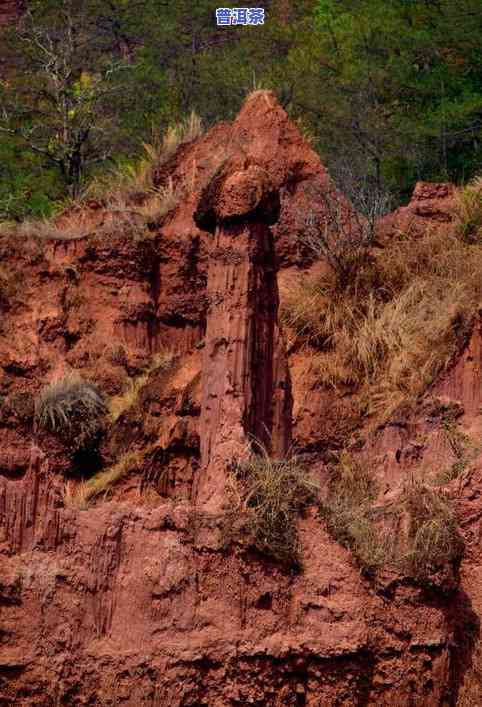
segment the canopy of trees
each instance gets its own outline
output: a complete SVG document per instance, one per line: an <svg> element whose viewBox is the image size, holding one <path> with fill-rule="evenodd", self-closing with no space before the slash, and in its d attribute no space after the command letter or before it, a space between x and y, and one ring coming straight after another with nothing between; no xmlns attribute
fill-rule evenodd
<svg viewBox="0 0 482 707"><path fill-rule="evenodd" d="M417 179L465 181L482 169L482 5L480 0L278 0L242 3L266 8L265 26L217 27L213 0L44 0L31 0L19 26L5 30L1 48L7 73L0 81L0 218L16 218L47 213L68 196L76 197L94 174L110 168L118 161L135 160L141 143L195 109L206 125L235 116L246 93L253 87L273 88L293 118L308 132L332 174L343 183L350 165L350 174L391 193L394 202L406 198ZM226 2L224 6L235 7L240 3Z"/></svg>

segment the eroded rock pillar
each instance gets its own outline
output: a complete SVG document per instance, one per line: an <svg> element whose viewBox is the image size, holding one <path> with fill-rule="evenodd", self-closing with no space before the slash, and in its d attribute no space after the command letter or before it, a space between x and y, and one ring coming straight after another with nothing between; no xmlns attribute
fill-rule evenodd
<svg viewBox="0 0 482 707"><path fill-rule="evenodd" d="M201 469L198 490L198 504L220 507L224 499L227 467L233 460L247 455L253 440L260 441L274 457L285 456L291 443L292 406L291 387L284 343L278 320L279 301L273 237L270 229L277 212L277 199L266 193L262 175L252 169L232 175L211 197L214 201L210 213L210 224L214 234L208 273L208 308L203 367L203 389L200 432L201 438Z"/></svg>

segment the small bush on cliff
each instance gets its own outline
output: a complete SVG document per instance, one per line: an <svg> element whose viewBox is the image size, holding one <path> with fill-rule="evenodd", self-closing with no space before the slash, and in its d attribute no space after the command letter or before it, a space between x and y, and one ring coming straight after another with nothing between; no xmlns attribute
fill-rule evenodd
<svg viewBox="0 0 482 707"><path fill-rule="evenodd" d="M334 538L343 545L350 548L365 572L372 573L386 562L390 553L389 549L374 525L372 517L372 506L378 492L378 486L374 477L368 468L355 460L348 452L341 452L337 463L333 468L327 496L320 504L321 514L327 525L327 529Z"/></svg>
<svg viewBox="0 0 482 707"><path fill-rule="evenodd" d="M236 533L246 533L257 550L281 562L298 566L300 562L297 517L304 508L316 501L319 487L296 459L271 459L265 450L261 449L259 454L253 454L245 461L235 463L233 468L234 482L232 490L233 508L228 515L227 540L232 539Z"/></svg>
<svg viewBox="0 0 482 707"><path fill-rule="evenodd" d="M463 543L458 531L455 517L444 497L420 482L411 481L405 485L398 497L383 505L377 502L378 487L375 479L369 470L346 453L342 453L333 471L328 494L321 504L321 514L331 535L339 542L350 549L364 572L371 576L383 567L398 571L421 582L430 581L432 576L445 565L460 561L463 551Z"/></svg>
<svg viewBox="0 0 482 707"><path fill-rule="evenodd" d="M334 276L334 282L338 290L343 291L348 287L353 288L369 265L369 253L368 249L373 240L373 231L362 217L348 211L344 201L341 197L333 196L333 202L326 200L325 214L320 223L316 222L313 214L309 214L302 238L302 244L312 250L317 257L328 263Z"/></svg>
<svg viewBox="0 0 482 707"><path fill-rule="evenodd" d="M455 516L443 496L420 483L415 482L407 485L403 491L400 500L401 510L405 512L408 518L408 527L406 531L405 547L399 560L402 570L419 579L424 579L447 563L459 562L463 554L464 544L459 534Z"/></svg>
<svg viewBox="0 0 482 707"><path fill-rule="evenodd" d="M301 238L302 244L314 253L316 257L326 262L331 269L337 291L344 292L347 288L355 292L363 287L373 268L372 258L369 249L376 243L376 221L390 210L390 196L380 183L378 187L367 178L361 179L354 171L347 161L336 171L341 192L331 190L323 194L321 214L316 218L313 212L309 213Z"/></svg>
<svg viewBox="0 0 482 707"><path fill-rule="evenodd" d="M88 447L100 433L104 416L107 410L103 395L96 385L85 381L78 375L73 373L51 383L42 390L36 402L36 410L35 415L37 426L58 435L64 441L77 449Z"/></svg>

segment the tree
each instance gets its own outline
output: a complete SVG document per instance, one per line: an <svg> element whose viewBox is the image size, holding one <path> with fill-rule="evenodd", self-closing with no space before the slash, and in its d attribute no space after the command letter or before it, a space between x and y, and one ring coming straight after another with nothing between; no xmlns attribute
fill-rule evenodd
<svg viewBox="0 0 482 707"><path fill-rule="evenodd" d="M332 157L338 152L340 143L363 152L372 176L410 189L415 179L464 179L482 166L480 139L482 131L482 84L480 80L480 59L482 48L482 7L479 0L438 0L434 2L427 0L318 0L315 31L307 44L311 49L298 57L316 68L308 71L304 82L313 81L312 90L302 91L297 100L313 113L322 134L322 148Z"/></svg>
<svg viewBox="0 0 482 707"><path fill-rule="evenodd" d="M93 164L104 161L109 157L112 147L111 130L116 117L110 110L111 97L120 88L119 74L128 64L104 53L85 13L72 1L67 0L56 6L52 3L53 12L44 12L42 16L32 10L26 13L16 35L16 42L24 71L19 72L16 79L3 85L1 95L0 131L17 137L34 153L56 167L73 197L77 196L86 170Z"/></svg>

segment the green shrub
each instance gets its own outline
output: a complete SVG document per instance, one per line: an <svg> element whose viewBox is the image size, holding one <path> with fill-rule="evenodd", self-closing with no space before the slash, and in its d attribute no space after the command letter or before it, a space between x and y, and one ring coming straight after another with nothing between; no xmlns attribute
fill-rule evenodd
<svg viewBox="0 0 482 707"><path fill-rule="evenodd" d="M70 374L60 379L51 383L42 390L36 401L35 412L37 427L52 432L78 449L87 447L95 440L102 428L103 418L107 410L103 395L96 385L85 381L76 374Z"/></svg>
<svg viewBox="0 0 482 707"><path fill-rule="evenodd" d="M252 454L248 460L235 463L233 467L234 482L233 507L228 515L228 535L231 540L237 532L245 532L256 549L278 561L296 566L300 566L299 541L297 527L297 517L304 508L316 501L319 488L296 459L271 459L263 448L260 454Z"/></svg>

